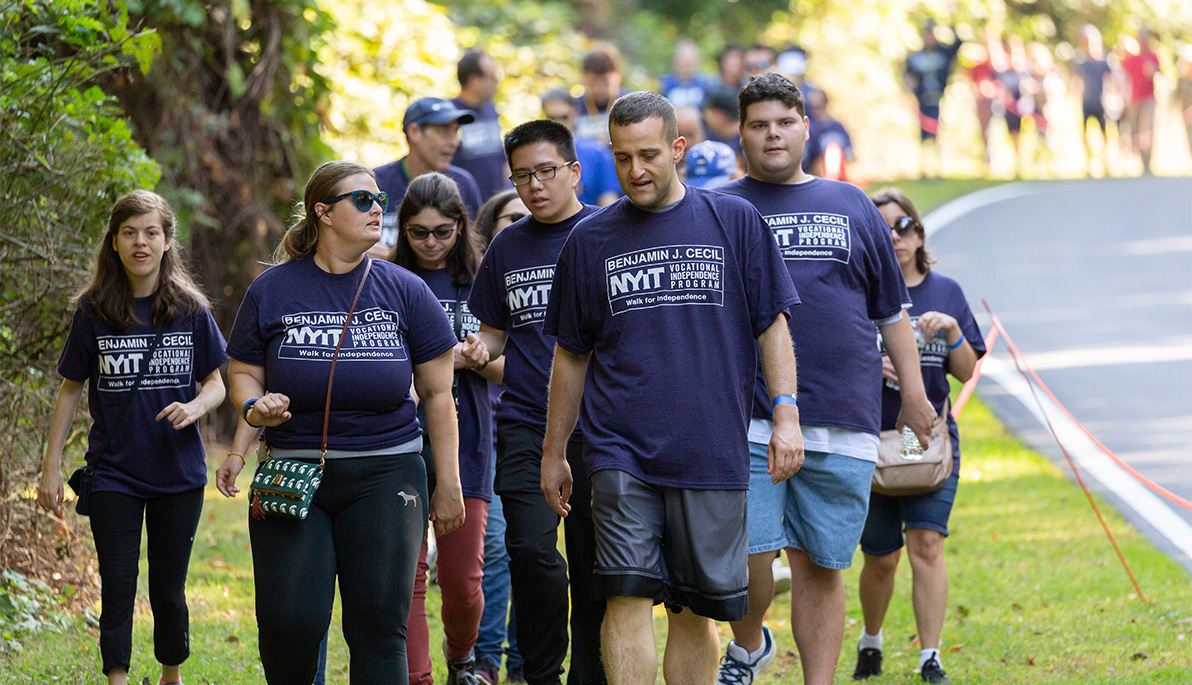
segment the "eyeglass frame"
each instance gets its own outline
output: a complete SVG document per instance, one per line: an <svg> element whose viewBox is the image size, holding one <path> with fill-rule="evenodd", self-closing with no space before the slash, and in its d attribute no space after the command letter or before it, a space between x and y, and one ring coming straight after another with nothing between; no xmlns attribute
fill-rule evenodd
<svg viewBox="0 0 1192 685"><path fill-rule="evenodd" d="M375 194L368 190L360 189L347 192L325 200L321 203L329 205L333 204L349 197L352 197L355 208L360 212L366 212L370 211L374 202L380 206L382 212L386 211L388 207L388 194L384 191L380 191ZM368 199L368 205L362 208L360 202L356 197L360 194L364 194Z"/></svg>
<svg viewBox="0 0 1192 685"><path fill-rule="evenodd" d="M922 226L913 216L905 215L895 220L894 224L889 227L892 231L897 232L900 237L905 237L913 229L921 233L925 232Z"/></svg>
<svg viewBox="0 0 1192 685"><path fill-rule="evenodd" d="M521 187L531 184L531 179L535 179L541 182L553 180L557 175L558 168L569 167L579 161L577 159L563 164L539 168L529 172L521 172L509 174L508 180L516 187ZM520 184L514 179L519 176L526 176L525 182ZM549 172L549 175L545 177L541 176L542 172Z"/></svg>
<svg viewBox="0 0 1192 685"><path fill-rule="evenodd" d="M449 230L442 227L431 229L420 227L414 229L407 226L403 230L409 240L420 242L427 240L433 235L438 240L443 241L448 239L459 229L459 220L456 220L451 223L451 227ZM440 231L447 231L445 235L440 235Z"/></svg>

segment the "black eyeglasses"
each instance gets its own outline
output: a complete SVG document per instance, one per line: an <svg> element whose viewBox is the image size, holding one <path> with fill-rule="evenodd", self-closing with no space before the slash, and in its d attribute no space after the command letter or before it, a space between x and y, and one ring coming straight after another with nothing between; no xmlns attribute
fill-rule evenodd
<svg viewBox="0 0 1192 685"><path fill-rule="evenodd" d="M532 178L542 182L548 181L556 177L558 168L568 167L576 162L568 162L564 164L540 168L531 172L521 172L512 174L508 177L514 186L524 186L530 183Z"/></svg>
<svg viewBox="0 0 1192 685"><path fill-rule="evenodd" d="M374 194L366 190L356 190L336 196L324 201L325 204L332 204L346 198L351 197L357 210L361 212L366 212L370 211L374 202L378 204L383 212L387 210L388 202L388 196L386 192L381 192Z"/></svg>
<svg viewBox="0 0 1192 685"><path fill-rule="evenodd" d="M509 213L500 215L496 218L499 220L503 219L507 220L511 223L518 221L527 216L529 214L522 212L511 212Z"/></svg>
<svg viewBox="0 0 1192 685"><path fill-rule="evenodd" d="M417 241L423 241L429 238L433 234L436 239L441 240L446 240L452 236L458 226L458 222L441 226L430 229L418 226L411 226L407 227L406 232L409 239Z"/></svg>
<svg viewBox="0 0 1192 685"><path fill-rule="evenodd" d="M901 237L907 236L912 230L923 231L921 226L912 216L904 216L897 219L890 228L897 233Z"/></svg>

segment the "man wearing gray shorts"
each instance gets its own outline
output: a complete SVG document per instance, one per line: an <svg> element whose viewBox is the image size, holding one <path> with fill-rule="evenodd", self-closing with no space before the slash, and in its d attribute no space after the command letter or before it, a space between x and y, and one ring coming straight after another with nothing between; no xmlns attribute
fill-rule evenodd
<svg viewBox="0 0 1192 685"><path fill-rule="evenodd" d="M775 411L768 451L769 476L778 483L797 471L803 458L795 397L795 363L787 325L788 309L800 301L762 217L747 201L681 185L675 167L685 149L672 105L660 95L638 91L618 99L610 111L610 137L618 178L627 197L579 222L568 239L556 267L544 330L558 337L551 378L541 486L555 511L567 516L572 478L565 456L566 439L579 419L584 436L583 459L590 475L596 544L596 588L608 599L601 641L606 672L611 684L653 684L658 669L650 607L667 603L669 626L663 673L668 683L710 683L715 677L719 643L713 620L736 620L747 612L746 495L749 479L747 426L759 353Z"/></svg>
<svg viewBox="0 0 1192 685"><path fill-rule="evenodd" d="M799 396L807 457L798 475L779 485L765 475L766 449L774 425L765 386L758 386L749 434L752 457L749 494L749 614L732 625L734 636L720 667L719 684L748 685L779 651L763 619L773 597L772 560L785 547L791 566L792 626L806 685L831 683L841 647L845 618L845 596L841 570L850 566L864 526L877 452L881 413L881 357L873 338L875 324L900 376L902 404L899 426L909 425L925 445L935 413L924 391L913 330L903 308L909 299L885 221L863 192L850 184L811 177L802 171L801 162L808 133L802 93L782 75L762 74L743 87L739 95L742 139L749 175L719 190L749 200L762 214L805 303L792 312L789 324L800 358Z"/></svg>

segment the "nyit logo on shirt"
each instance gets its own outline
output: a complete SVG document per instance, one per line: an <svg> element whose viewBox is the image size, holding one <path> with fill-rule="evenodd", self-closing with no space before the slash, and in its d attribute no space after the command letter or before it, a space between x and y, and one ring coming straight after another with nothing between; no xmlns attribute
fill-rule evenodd
<svg viewBox="0 0 1192 685"><path fill-rule="evenodd" d="M847 215L824 213L790 213L765 216L765 220L769 226L784 260L829 260L849 264L851 249L850 219Z"/></svg>

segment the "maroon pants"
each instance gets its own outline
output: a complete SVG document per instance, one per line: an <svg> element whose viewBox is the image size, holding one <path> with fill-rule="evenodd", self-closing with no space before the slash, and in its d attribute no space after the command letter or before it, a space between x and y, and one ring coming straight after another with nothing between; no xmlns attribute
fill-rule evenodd
<svg viewBox="0 0 1192 685"><path fill-rule="evenodd" d="M459 529L437 540L438 584L441 590L442 604L441 616L446 637L447 657L454 659L464 659L470 654L477 640L479 624L485 602L481 589L483 561L483 547L487 518L488 502L477 498L464 497L465 522ZM427 556L427 543L424 539L418 564L407 632L407 651L410 685L431 685L433 681L429 631L427 624L425 604L428 571Z"/></svg>

